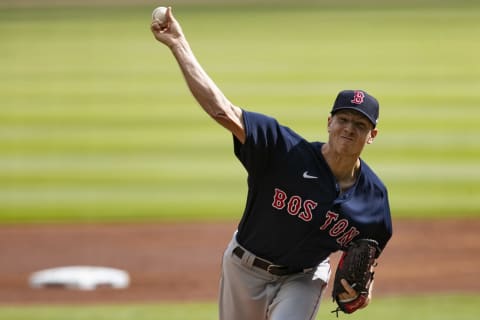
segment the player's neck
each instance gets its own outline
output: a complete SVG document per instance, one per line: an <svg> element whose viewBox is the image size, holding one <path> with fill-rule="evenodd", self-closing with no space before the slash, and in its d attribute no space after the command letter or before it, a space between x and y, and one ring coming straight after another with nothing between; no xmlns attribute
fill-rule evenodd
<svg viewBox="0 0 480 320"><path fill-rule="evenodd" d="M360 167L360 161L358 156L348 156L340 154L334 151L327 143L322 146L322 154L342 189L347 188L351 186L355 183Z"/></svg>

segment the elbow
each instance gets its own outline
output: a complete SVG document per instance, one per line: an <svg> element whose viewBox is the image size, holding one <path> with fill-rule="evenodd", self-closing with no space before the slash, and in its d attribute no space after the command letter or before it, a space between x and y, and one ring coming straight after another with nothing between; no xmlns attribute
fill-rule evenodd
<svg viewBox="0 0 480 320"><path fill-rule="evenodd" d="M217 121L224 122L222 121L228 120L231 116L231 105L228 100L217 97L212 95L209 100L205 100L205 104L203 106L204 109L211 118Z"/></svg>
<svg viewBox="0 0 480 320"><path fill-rule="evenodd" d="M209 116L213 119L218 122L224 122L224 121L229 119L227 114L225 111L221 110L216 110L214 111L208 112Z"/></svg>
<svg viewBox="0 0 480 320"><path fill-rule="evenodd" d="M215 100L215 103L210 105L213 106L207 111L211 118L220 123L232 122L236 123L239 117L235 111L235 107L227 100L225 100L220 102Z"/></svg>

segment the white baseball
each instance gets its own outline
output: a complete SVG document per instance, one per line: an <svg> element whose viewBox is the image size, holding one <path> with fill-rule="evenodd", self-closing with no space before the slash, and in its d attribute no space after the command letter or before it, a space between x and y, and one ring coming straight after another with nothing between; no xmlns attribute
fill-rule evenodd
<svg viewBox="0 0 480 320"><path fill-rule="evenodd" d="M157 21L161 24L162 24L166 23L167 19L166 15L167 9L166 7L161 6L156 8L155 8L152 13L152 19Z"/></svg>

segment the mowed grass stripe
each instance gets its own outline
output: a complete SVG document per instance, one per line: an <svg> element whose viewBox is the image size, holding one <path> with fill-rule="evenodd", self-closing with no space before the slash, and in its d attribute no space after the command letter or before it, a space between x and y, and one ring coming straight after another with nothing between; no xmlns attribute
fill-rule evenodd
<svg viewBox="0 0 480 320"><path fill-rule="evenodd" d="M130 106L124 101L111 100L105 101L105 105L100 104L79 106L68 104L61 105L48 102L42 107L17 106L13 108L4 108L0 110L0 115L2 122L13 127L29 125L33 129L41 129L41 126L64 127L71 125L83 125L87 128L103 125L108 129L115 126L122 127L147 125L180 126L186 123L204 126L206 117L190 98L186 102L184 97L161 97L156 96L149 105L145 102L141 104L135 103ZM459 94L458 96L438 97L438 96L414 98L383 96L380 125L386 125L389 130L396 129L395 124L414 124L417 129L424 129L419 124L429 127L444 125L446 120L453 125L470 125L480 114L473 96ZM313 88L310 93L306 95L297 91L288 94L287 98L277 108L275 112L284 117L298 115L292 120L305 121L304 116L316 116L318 121L332 102L322 103L314 101ZM171 105L178 107L175 113L171 112ZM403 121L394 120L400 117ZM320 100L328 100L322 96Z"/></svg>
<svg viewBox="0 0 480 320"><path fill-rule="evenodd" d="M180 128L169 130L164 130L160 137L154 129L150 131L141 129L128 131L122 130L112 130L108 131L104 129L92 130L53 130L38 131L32 130L28 135L21 130L20 134L9 132L4 135L3 148L4 156L11 155L47 155L51 153L59 155L63 153L87 156L115 154L119 155L131 153L136 151L140 154L147 152L166 155L190 153L202 154L217 153L219 159L224 159L232 153L233 143L226 133L217 128L210 130L194 129L202 133L197 135L190 131L191 127L183 126L184 132L176 132ZM442 159L433 159L437 156L456 156L456 162L471 162L479 157L478 140L479 136L475 133L452 131L452 133L442 132L418 132L390 133L383 130L376 140L375 145L367 146L366 154L388 152L387 156L391 155L400 156L409 161L414 159L421 163L424 158L442 162ZM306 128L299 131L303 134L314 137L324 132L326 128Z"/></svg>
<svg viewBox="0 0 480 320"><path fill-rule="evenodd" d="M8 186L19 185L28 182L34 183L36 181L47 183L85 181L100 182L104 179L114 181L137 182L157 181L163 179L171 181L178 179L185 183L189 180L206 182L227 181L234 183L246 176L239 162L232 159L222 158L220 162L217 158L206 157L193 163L189 160L173 157L144 157L134 158L113 156L98 158L81 157L59 158L51 157L47 162L45 158L33 158L26 161L22 158L11 158L7 161L0 161L0 176L5 181L9 179ZM417 163L413 162L393 162L376 166L377 171L387 179L402 182L420 179L424 182L442 181L449 182L457 181L474 182L480 180L480 173L478 169L478 163L473 162L469 163L465 162L453 170L445 171L446 163L436 162Z"/></svg>
<svg viewBox="0 0 480 320"><path fill-rule="evenodd" d="M0 307L0 319L31 320L62 320L67 318L77 320L91 319L148 320L180 320L189 319L193 313L196 320L206 320L218 317L218 305L212 301L204 302L180 302L143 304L97 305L78 306L68 305L52 305L46 306L36 305L10 306L6 305ZM386 318L393 320L415 319L430 320L472 320L477 319L478 304L480 300L480 296L473 294L438 294L412 295L404 297L376 297L370 306L348 316L350 320L368 319L373 320L382 320ZM320 309L316 319L328 319L332 316L331 311L337 307L330 299L324 298L321 303Z"/></svg>

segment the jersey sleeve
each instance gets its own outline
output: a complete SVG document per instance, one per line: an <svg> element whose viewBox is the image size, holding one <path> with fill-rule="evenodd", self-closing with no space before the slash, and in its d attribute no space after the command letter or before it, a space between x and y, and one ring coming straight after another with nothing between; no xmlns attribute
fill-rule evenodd
<svg viewBox="0 0 480 320"><path fill-rule="evenodd" d="M376 215L381 222L375 237L379 244L382 253L388 242L392 236L392 225L391 214L388 196L388 192L386 187L380 179L368 168L371 172L372 178L375 182L376 188L379 191L372 193L377 195L375 199L378 199L379 203ZM371 204L375 202L372 198L369 202ZM365 163L363 167L366 167Z"/></svg>
<svg viewBox="0 0 480 320"><path fill-rule="evenodd" d="M371 232L370 237L377 240L381 252L378 253L377 258L385 248L389 240L391 239L393 230L392 229L392 225L391 214L388 197L388 192L385 186L382 184L378 186L378 191L374 193L377 197L371 199L367 202L373 210L371 218L369 225L372 229L368 228ZM379 205L373 206L373 205L377 201Z"/></svg>
<svg viewBox="0 0 480 320"><path fill-rule="evenodd" d="M244 110L243 115L246 137L244 145L234 137L234 152L237 157L250 175L255 175L264 171L268 166L273 157L283 154L299 142L302 138L290 129L288 127L282 126L273 118L265 115Z"/></svg>
<svg viewBox="0 0 480 320"><path fill-rule="evenodd" d="M378 240L380 249L383 251L391 237L392 237L393 231L391 218L391 214L389 205L388 194L385 188L384 210L384 218L383 223L384 231L382 235L380 236Z"/></svg>

